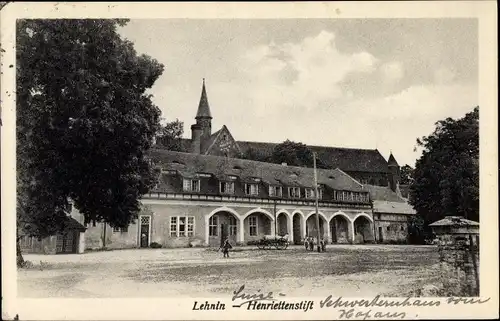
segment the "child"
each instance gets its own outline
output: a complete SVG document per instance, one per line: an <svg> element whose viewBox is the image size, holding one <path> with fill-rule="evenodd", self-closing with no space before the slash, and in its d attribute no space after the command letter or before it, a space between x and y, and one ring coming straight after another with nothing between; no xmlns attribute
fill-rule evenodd
<svg viewBox="0 0 500 321"><path fill-rule="evenodd" d="M229 258L229 249L233 248L232 247L230 243L228 238L226 238L224 242L221 246L220 248L221 248L224 255L223 257L226 258L226 257Z"/></svg>

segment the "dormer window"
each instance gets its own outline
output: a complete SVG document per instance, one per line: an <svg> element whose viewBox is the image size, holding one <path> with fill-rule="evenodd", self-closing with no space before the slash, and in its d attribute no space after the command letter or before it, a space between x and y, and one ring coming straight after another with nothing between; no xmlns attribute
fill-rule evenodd
<svg viewBox="0 0 500 321"><path fill-rule="evenodd" d="M269 186L269 196L272 197L282 197L282 187L280 186Z"/></svg>
<svg viewBox="0 0 500 321"><path fill-rule="evenodd" d="M220 183L219 181L219 192L223 194L234 194L234 182L221 181Z"/></svg>
<svg viewBox="0 0 500 321"><path fill-rule="evenodd" d="M183 182L183 191L188 192L200 192L200 180L198 179L185 179L184 177Z"/></svg>
<svg viewBox="0 0 500 321"><path fill-rule="evenodd" d="M301 196L300 187L290 187L288 188L289 192L289 197L292 198L300 198Z"/></svg>
<svg viewBox="0 0 500 321"><path fill-rule="evenodd" d="M245 194L247 195L254 196L258 195L259 191L258 184L254 184L248 183L246 184L245 185Z"/></svg>
<svg viewBox="0 0 500 321"><path fill-rule="evenodd" d="M306 188L305 191L305 197L309 199L314 199L315 197L315 190L311 188Z"/></svg>

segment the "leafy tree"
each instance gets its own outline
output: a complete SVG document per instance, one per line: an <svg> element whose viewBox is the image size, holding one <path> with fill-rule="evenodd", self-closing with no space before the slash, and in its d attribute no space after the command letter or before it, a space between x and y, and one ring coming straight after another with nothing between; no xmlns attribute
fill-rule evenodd
<svg viewBox="0 0 500 321"><path fill-rule="evenodd" d="M270 161L274 163L282 163L284 162L291 166L308 167L314 167L313 152L304 144L299 142L295 142L287 140L280 144L275 147L271 156ZM326 168L318 157L316 160L318 168Z"/></svg>
<svg viewBox="0 0 500 321"><path fill-rule="evenodd" d="M413 169L412 167L408 165L405 165L401 167L400 174L400 184L405 185L411 185L411 184L413 180L412 176L413 174Z"/></svg>
<svg viewBox="0 0 500 321"><path fill-rule="evenodd" d="M145 93L163 72L163 66L155 60L145 55L138 56L131 42L120 38L117 28L126 24L126 20L56 19L19 20L17 26L17 97L18 235L29 235L41 238L61 231L67 221L68 198L72 200L74 205L84 216L86 222L104 221L115 227L125 227L136 218L140 207L139 199L155 182L153 171L145 156L152 143L153 137L160 128L160 111L152 102L150 96Z"/></svg>
<svg viewBox="0 0 500 321"><path fill-rule="evenodd" d="M430 135L417 140L417 144L423 148L423 154L417 161L413 176L414 181L410 187L410 201L418 213L427 225L448 215L462 216L468 219L479 221L479 106L471 112L466 114L463 118L456 120L450 118L437 122L435 131Z"/></svg>
<svg viewBox="0 0 500 321"><path fill-rule="evenodd" d="M263 153L253 148L248 148L247 150L240 155L240 158L252 160L256 161L267 162L271 162L270 156Z"/></svg>
<svg viewBox="0 0 500 321"><path fill-rule="evenodd" d="M170 122L163 126L159 132L157 139L157 143L158 147L173 151L186 152L183 148L182 143L181 145L182 140L182 136L184 132L184 123L177 119L174 121Z"/></svg>

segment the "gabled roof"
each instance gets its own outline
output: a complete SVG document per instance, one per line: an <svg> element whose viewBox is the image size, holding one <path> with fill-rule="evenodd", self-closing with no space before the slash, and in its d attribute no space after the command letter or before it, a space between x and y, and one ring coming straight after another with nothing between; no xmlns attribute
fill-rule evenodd
<svg viewBox="0 0 500 321"><path fill-rule="evenodd" d="M478 222L466 219L464 217L458 216L446 216L445 218L437 221L433 223L429 224L429 226L477 226L481 225Z"/></svg>
<svg viewBox="0 0 500 321"><path fill-rule="evenodd" d="M203 79L203 83L201 96L196 116L195 118L212 118L208 101L205 85L205 79Z"/></svg>
<svg viewBox="0 0 500 321"><path fill-rule="evenodd" d="M260 178L264 183L271 184L278 184L288 186L293 186L314 187L314 173L312 168L308 168L288 166L277 164L240 159L187 153L174 152L165 150L154 149L149 152L149 157L158 165L167 170L174 170L191 174L195 172L200 173L208 173L218 177L222 175L233 175L243 179L251 177ZM317 169L318 183L329 187L336 190L340 190L366 192L366 190L349 176L340 170L336 169L331 170L321 169Z"/></svg>
<svg viewBox="0 0 500 321"><path fill-rule="evenodd" d="M319 146L309 146L308 144L309 149L317 154L318 159L325 165L330 168L339 168L344 171L349 172L379 172L388 173L388 164L384 157L380 153L377 149L364 149L346 148ZM273 150L277 143L254 142L244 141L238 141L241 151L245 152L252 149L263 155L268 156L272 154Z"/></svg>
<svg viewBox="0 0 500 321"><path fill-rule="evenodd" d="M221 129L212 134L207 140L205 144L206 148L202 153L208 155L209 155L211 150L214 145L218 140L221 135L221 134L225 134L229 136L232 141L233 141L237 151L241 152L237 142L234 139L232 135L228 129L224 124Z"/></svg>

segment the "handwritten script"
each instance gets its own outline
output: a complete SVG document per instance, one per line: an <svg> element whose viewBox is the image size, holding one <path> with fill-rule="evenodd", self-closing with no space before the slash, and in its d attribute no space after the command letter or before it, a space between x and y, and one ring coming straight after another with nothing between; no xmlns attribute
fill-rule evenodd
<svg viewBox="0 0 500 321"><path fill-rule="evenodd" d="M241 285L239 289L234 291L233 294L232 300L233 302L237 300L245 300L239 305L242 305L251 301L275 301L274 294L273 292L261 293L260 289L255 293L248 294L242 291L245 289L245 285ZM286 295L282 293L278 293L278 296L284 297Z"/></svg>

